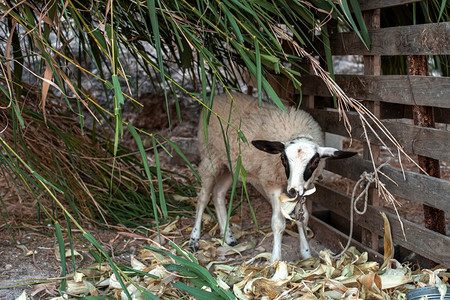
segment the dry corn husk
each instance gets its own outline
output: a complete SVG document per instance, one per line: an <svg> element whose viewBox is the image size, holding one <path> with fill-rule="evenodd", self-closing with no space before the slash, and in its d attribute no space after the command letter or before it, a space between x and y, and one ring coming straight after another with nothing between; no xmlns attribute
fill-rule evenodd
<svg viewBox="0 0 450 300"><path fill-rule="evenodd" d="M281 193L279 197L280 204L281 208L281 212L283 216L287 219L292 220L294 220L290 215L294 210L299 201L299 197L298 196L294 198L289 198L285 193ZM312 194L316 191L316 187L313 187L305 192L302 197L308 196Z"/></svg>

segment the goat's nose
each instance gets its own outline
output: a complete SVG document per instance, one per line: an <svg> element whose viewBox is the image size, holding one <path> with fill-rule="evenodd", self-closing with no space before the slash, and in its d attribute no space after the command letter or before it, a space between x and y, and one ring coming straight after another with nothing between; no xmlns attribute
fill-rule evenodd
<svg viewBox="0 0 450 300"><path fill-rule="evenodd" d="M290 198L295 198L297 195L297 191L293 188L289 189L287 192L287 196Z"/></svg>

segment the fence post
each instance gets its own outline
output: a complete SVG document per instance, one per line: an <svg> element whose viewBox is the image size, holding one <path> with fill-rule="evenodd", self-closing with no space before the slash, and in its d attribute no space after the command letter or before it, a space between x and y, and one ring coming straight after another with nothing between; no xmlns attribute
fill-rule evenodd
<svg viewBox="0 0 450 300"><path fill-rule="evenodd" d="M364 61L364 75L381 75L381 55L366 55L363 57ZM367 229L362 228L361 236L361 240L363 244L377 251L379 247L379 236ZM380 28L380 9L377 9L364 12L364 17L367 28ZM363 152L363 158L369 160L373 158L370 155L370 149L376 163L378 159L380 151L380 146L369 144L371 145L365 144ZM366 101L365 105L373 112L375 116L380 118L381 114L381 105L379 101ZM381 200L374 189L371 189L369 197L369 204L376 206L381 206Z"/></svg>
<svg viewBox="0 0 450 300"><path fill-rule="evenodd" d="M425 227L429 229L445 235L446 234L445 211L423 204ZM413 114L414 124L418 126L435 128L435 123L434 118L433 107L425 106L419 106L415 105L413 108ZM425 76L429 75L428 63L427 61L428 57L420 55L411 55L407 57L408 75L414 75ZM418 156L419 166L431 176L440 178L440 169L439 160L419 155Z"/></svg>

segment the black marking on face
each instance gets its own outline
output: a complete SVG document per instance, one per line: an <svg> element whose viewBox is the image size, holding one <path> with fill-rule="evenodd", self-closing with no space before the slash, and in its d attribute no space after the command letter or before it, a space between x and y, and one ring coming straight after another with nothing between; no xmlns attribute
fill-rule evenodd
<svg viewBox="0 0 450 300"><path fill-rule="evenodd" d="M320 161L320 157L318 153L316 153L311 159L306 166L304 173L304 179L306 183L311 177L312 177L313 173L316 169L318 166Z"/></svg>
<svg viewBox="0 0 450 300"><path fill-rule="evenodd" d="M289 163L287 159L287 157L285 152L284 150L281 154L281 160L283 165L285 169L286 177L289 178L290 174L290 170Z"/></svg>

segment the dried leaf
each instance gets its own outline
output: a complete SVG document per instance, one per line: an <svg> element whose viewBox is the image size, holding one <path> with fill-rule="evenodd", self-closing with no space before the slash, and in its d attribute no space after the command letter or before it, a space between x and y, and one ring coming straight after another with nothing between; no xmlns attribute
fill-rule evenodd
<svg viewBox="0 0 450 300"><path fill-rule="evenodd" d="M23 255L26 256L30 256L35 254L38 252L35 250L33 251L28 249L25 245L17 245L15 246L23 250Z"/></svg>
<svg viewBox="0 0 450 300"><path fill-rule="evenodd" d="M96 290L92 283L88 282L89 281L84 280L80 282L76 282L73 280L68 280L66 284L67 284L67 288L66 291L68 294L79 295L79 296L84 295L90 294Z"/></svg>
<svg viewBox="0 0 450 300"><path fill-rule="evenodd" d="M115 274L112 274L110 278L109 284L109 288L112 289L120 289L122 288Z"/></svg>
<svg viewBox="0 0 450 300"><path fill-rule="evenodd" d="M257 241L256 240L252 240L250 241L246 241L237 245L233 247L230 246L225 244L224 245L217 248L217 256L225 256L233 254L238 254L242 256L241 252L251 249L255 247Z"/></svg>
<svg viewBox="0 0 450 300"><path fill-rule="evenodd" d="M331 266L332 264L332 257L331 259L332 253L331 255L330 251L322 251L324 250L320 251L320 258L325 261L326 265L327 265Z"/></svg>
<svg viewBox="0 0 450 300"><path fill-rule="evenodd" d="M269 280L265 278L258 278L251 281L250 281L244 289L244 292L253 294L255 298L256 297L261 299L263 295L264 296L265 296L269 299L274 299L280 295L281 293L278 289L279 286L286 284L288 280L276 282ZM282 284L280 283L283 282Z"/></svg>
<svg viewBox="0 0 450 300"><path fill-rule="evenodd" d="M101 280L97 283L97 287L102 288L108 287L110 284L110 278L106 278L106 279Z"/></svg>
<svg viewBox="0 0 450 300"><path fill-rule="evenodd" d="M339 292L335 290L324 291L323 295L325 298L326 299L343 299L343 293Z"/></svg>
<svg viewBox="0 0 450 300"><path fill-rule="evenodd" d="M77 283L81 282L83 281L83 277L86 275L81 272L77 271L76 270L73 278L73 280Z"/></svg>
<svg viewBox="0 0 450 300"><path fill-rule="evenodd" d="M382 286L382 282L380 276L376 273L371 273L369 274L360 276L357 280L357 281L370 290L375 292L376 293L381 294Z"/></svg>
<svg viewBox="0 0 450 300"><path fill-rule="evenodd" d="M281 212L284 218L295 221L290 215L294 210L297 204L296 202L282 202L280 206L281 206Z"/></svg>
<svg viewBox="0 0 450 300"><path fill-rule="evenodd" d="M220 278L218 278L217 281L218 285L222 288L226 290L229 290L230 288L230 286L224 281Z"/></svg>
<svg viewBox="0 0 450 300"><path fill-rule="evenodd" d="M279 261L277 264L276 270L274 275L273 276L270 280L275 281L277 282L281 280L290 279L287 263L283 261Z"/></svg>
<svg viewBox="0 0 450 300"><path fill-rule="evenodd" d="M315 297L313 293L309 292L305 294L299 298L297 299L300 300L317 300L318 298L316 296Z"/></svg>
<svg viewBox="0 0 450 300"><path fill-rule="evenodd" d="M42 94L41 101L42 109L42 113L44 118L44 122L47 123L46 112L46 102L49 88L52 81L53 75L53 71L51 67L48 62L47 60L45 70L43 75L42 90L41 88Z"/></svg>
<svg viewBox="0 0 450 300"><path fill-rule="evenodd" d="M145 269L146 267L143 263L136 259L134 255L131 255L131 266L133 269L141 271Z"/></svg>
<svg viewBox="0 0 450 300"><path fill-rule="evenodd" d="M27 294L26 291L23 291L21 295L20 296L15 299L17 300L28 300L30 299Z"/></svg>
<svg viewBox="0 0 450 300"><path fill-rule="evenodd" d="M384 269L389 261L394 257L394 243L393 245L391 230L389 221L385 213L384 212L380 212L383 218L384 222L384 261L382 267L381 265L381 269Z"/></svg>
<svg viewBox="0 0 450 300"><path fill-rule="evenodd" d="M83 255L78 252L79 251L73 250L73 253L74 257L75 257L79 256L81 259L82 260L84 259ZM71 257L72 255L72 250L70 249L68 249L65 253L65 257L68 258L66 257Z"/></svg>
<svg viewBox="0 0 450 300"><path fill-rule="evenodd" d="M127 288L128 293L130 294L132 298L131 298L132 300L137 299L142 299L142 297L140 291L132 284L130 284ZM125 292L123 290L121 293L121 299L124 300L129 300L129 299Z"/></svg>
<svg viewBox="0 0 450 300"><path fill-rule="evenodd" d="M173 231L177 230L177 224L179 221L179 216L177 216L175 220L172 222L168 224L163 228L162 227L161 233L166 235L171 233Z"/></svg>
<svg viewBox="0 0 450 300"><path fill-rule="evenodd" d="M58 286L59 282L49 282L51 283L46 283L38 284L33 287L33 290L30 295L32 298L38 294L44 291L49 295L54 295L59 294L54 291L57 291L57 284Z"/></svg>
<svg viewBox="0 0 450 300"><path fill-rule="evenodd" d="M377 271L379 268L379 264L376 262L370 261L372 262L368 262L361 265L357 266L359 270L360 270L365 273L373 271Z"/></svg>
<svg viewBox="0 0 450 300"><path fill-rule="evenodd" d="M256 260L262 258L263 258L267 261L270 261L271 257L271 253L268 252L264 252L259 254L247 261L247 264L251 264Z"/></svg>
<svg viewBox="0 0 450 300"><path fill-rule="evenodd" d="M379 276L381 280L382 284L382 288L383 290L398 287L410 282L412 282L412 278L410 276L402 275L388 275L384 274Z"/></svg>
<svg viewBox="0 0 450 300"><path fill-rule="evenodd" d="M253 272L251 272L246 276L245 276L243 280L233 285L233 291L236 297L238 297L238 299L247 300L251 299L249 294L244 293L243 289L246 285L253 277L254 276Z"/></svg>
<svg viewBox="0 0 450 300"><path fill-rule="evenodd" d="M154 269L149 272L149 274L156 276L160 278L165 278L168 273L166 269L162 266L161 265L157 265Z"/></svg>
<svg viewBox="0 0 450 300"><path fill-rule="evenodd" d="M344 294L342 297L342 299L347 300L358 300L359 298L359 290L356 288L349 288Z"/></svg>

